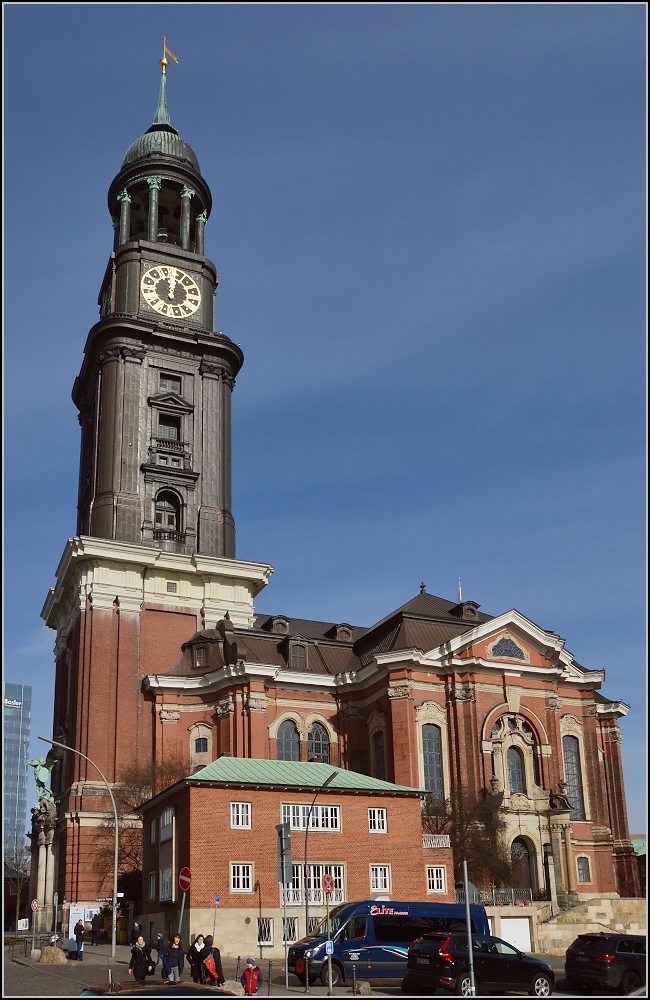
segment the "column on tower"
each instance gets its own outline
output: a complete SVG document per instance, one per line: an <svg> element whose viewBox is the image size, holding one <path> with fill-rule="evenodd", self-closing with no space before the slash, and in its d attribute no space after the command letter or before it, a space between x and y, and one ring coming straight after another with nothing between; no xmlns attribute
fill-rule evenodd
<svg viewBox="0 0 650 1000"><path fill-rule="evenodd" d="M202 443L203 469L199 515L199 551L203 554L235 557L235 530L231 510L231 454L230 450L231 430L231 391L235 381L229 371L222 365L202 362L200 368L203 381L203 412L202 417L203 439Z"/></svg>
<svg viewBox="0 0 650 1000"><path fill-rule="evenodd" d="M148 238L150 242L156 242L158 233L159 195L162 179L160 176L152 176L147 178L147 183L149 187L149 201L148 224Z"/></svg>
<svg viewBox="0 0 650 1000"><path fill-rule="evenodd" d="M191 198L195 195L196 191L187 185L184 185L181 191L181 223L180 227L181 237L181 247L186 250L190 248Z"/></svg>
<svg viewBox="0 0 650 1000"><path fill-rule="evenodd" d="M128 241L130 236L130 212L131 198L126 188L124 188L117 197L117 201L121 203L119 243L121 245Z"/></svg>
<svg viewBox="0 0 650 1000"><path fill-rule="evenodd" d="M204 209L195 219L195 233L196 253L203 255L204 253L204 229L207 218L207 213Z"/></svg>

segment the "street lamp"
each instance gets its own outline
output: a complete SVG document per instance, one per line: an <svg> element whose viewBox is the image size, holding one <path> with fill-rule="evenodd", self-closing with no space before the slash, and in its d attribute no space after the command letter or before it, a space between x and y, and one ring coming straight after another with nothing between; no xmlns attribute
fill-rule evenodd
<svg viewBox="0 0 650 1000"><path fill-rule="evenodd" d="M305 907L306 919L306 937L309 933L309 893L307 877L308 835L310 827L310 822L315 802L318 796L333 780L337 776L337 771L333 770L328 776L316 792L309 808L307 818L305 836L304 861ZM307 958L305 972L305 992L309 993L309 963Z"/></svg>
<svg viewBox="0 0 650 1000"><path fill-rule="evenodd" d="M112 928L111 957L115 959L116 951L117 894L118 860L118 815L112 791L106 778L98 766L88 757L79 751L62 743L46 739L42 737L38 737L39 739L65 751L73 752L87 761L97 770L105 784L111 801L114 815L115 829L114 862L113 885L113 913Z"/></svg>

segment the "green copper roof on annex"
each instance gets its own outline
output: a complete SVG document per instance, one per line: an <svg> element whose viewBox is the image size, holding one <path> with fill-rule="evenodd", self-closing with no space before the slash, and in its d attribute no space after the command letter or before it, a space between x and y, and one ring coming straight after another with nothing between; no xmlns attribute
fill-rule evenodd
<svg viewBox="0 0 650 1000"><path fill-rule="evenodd" d="M276 761L245 758L221 757L190 776L187 780L191 782L217 782L258 785L303 787L317 789L322 785L331 773L335 772L336 776L328 786L328 789L372 792L388 794L402 793L425 794L425 790L399 785L362 774L322 763L289 761Z"/></svg>

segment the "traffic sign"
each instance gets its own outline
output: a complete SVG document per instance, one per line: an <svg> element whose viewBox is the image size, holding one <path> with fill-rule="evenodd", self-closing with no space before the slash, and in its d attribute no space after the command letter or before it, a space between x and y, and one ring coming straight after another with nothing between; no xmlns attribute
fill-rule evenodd
<svg viewBox="0 0 650 1000"><path fill-rule="evenodd" d="M37 899L35 899L31 901L31 910L33 911L37 911L39 907L39 904Z"/></svg>
<svg viewBox="0 0 650 1000"><path fill-rule="evenodd" d="M55 909L58 905L58 892L55 892L53 898L53 904L55 907Z"/></svg>
<svg viewBox="0 0 650 1000"><path fill-rule="evenodd" d="M326 874L322 876L321 883L322 890L326 893L329 894L333 892L335 888L335 880L331 874Z"/></svg>
<svg viewBox="0 0 650 1000"><path fill-rule="evenodd" d="M185 892L190 887L191 881L191 871L187 866L181 869L179 876L179 885L181 890Z"/></svg>
<svg viewBox="0 0 650 1000"><path fill-rule="evenodd" d="M329 940L327 941L326 942L326 947L325 951L326 955L332 955L334 952L334 942L330 940Z"/></svg>
<svg viewBox="0 0 650 1000"><path fill-rule="evenodd" d="M220 894L215 894L215 906L218 906L220 903Z"/></svg>

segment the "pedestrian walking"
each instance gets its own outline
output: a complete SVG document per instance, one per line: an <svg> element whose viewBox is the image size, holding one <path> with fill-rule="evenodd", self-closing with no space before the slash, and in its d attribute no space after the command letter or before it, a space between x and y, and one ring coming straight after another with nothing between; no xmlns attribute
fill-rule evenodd
<svg viewBox="0 0 650 1000"><path fill-rule="evenodd" d="M91 946L98 946L99 941L100 923L100 917L98 913L94 913L92 917L91 922Z"/></svg>
<svg viewBox="0 0 650 1000"><path fill-rule="evenodd" d="M165 946L163 934L160 931L157 936L156 947L157 954L156 967L162 960L162 953L164 950Z"/></svg>
<svg viewBox="0 0 650 1000"><path fill-rule="evenodd" d="M79 918L74 928L74 934L76 942L77 952L77 961L83 961L83 947L84 943L85 929L83 921Z"/></svg>
<svg viewBox="0 0 650 1000"><path fill-rule="evenodd" d="M192 945L188 948L187 957L190 966L193 982L200 983L204 982L202 971L202 965L205 952L204 936L198 933Z"/></svg>
<svg viewBox="0 0 650 1000"><path fill-rule="evenodd" d="M204 940L205 947L202 962L202 981L210 985L222 985L225 981L219 949L214 944L212 935L208 935Z"/></svg>
<svg viewBox="0 0 650 1000"><path fill-rule="evenodd" d="M181 941L181 936L177 933L168 945L164 950L162 955L163 971L170 983L180 982L180 976L183 971L184 965L184 954Z"/></svg>
<svg viewBox="0 0 650 1000"><path fill-rule="evenodd" d="M131 951L131 958L128 971L134 978L137 983L144 984L146 980L145 976L153 974L155 967L149 947L145 943L144 937L140 935Z"/></svg>
<svg viewBox="0 0 650 1000"><path fill-rule="evenodd" d="M263 978L260 970L254 957L249 957L243 974L240 980L246 996L256 996L263 983Z"/></svg>
<svg viewBox="0 0 650 1000"><path fill-rule="evenodd" d="M144 934L144 929L136 920L131 931L130 939L130 943L132 947L136 944L138 937Z"/></svg>

